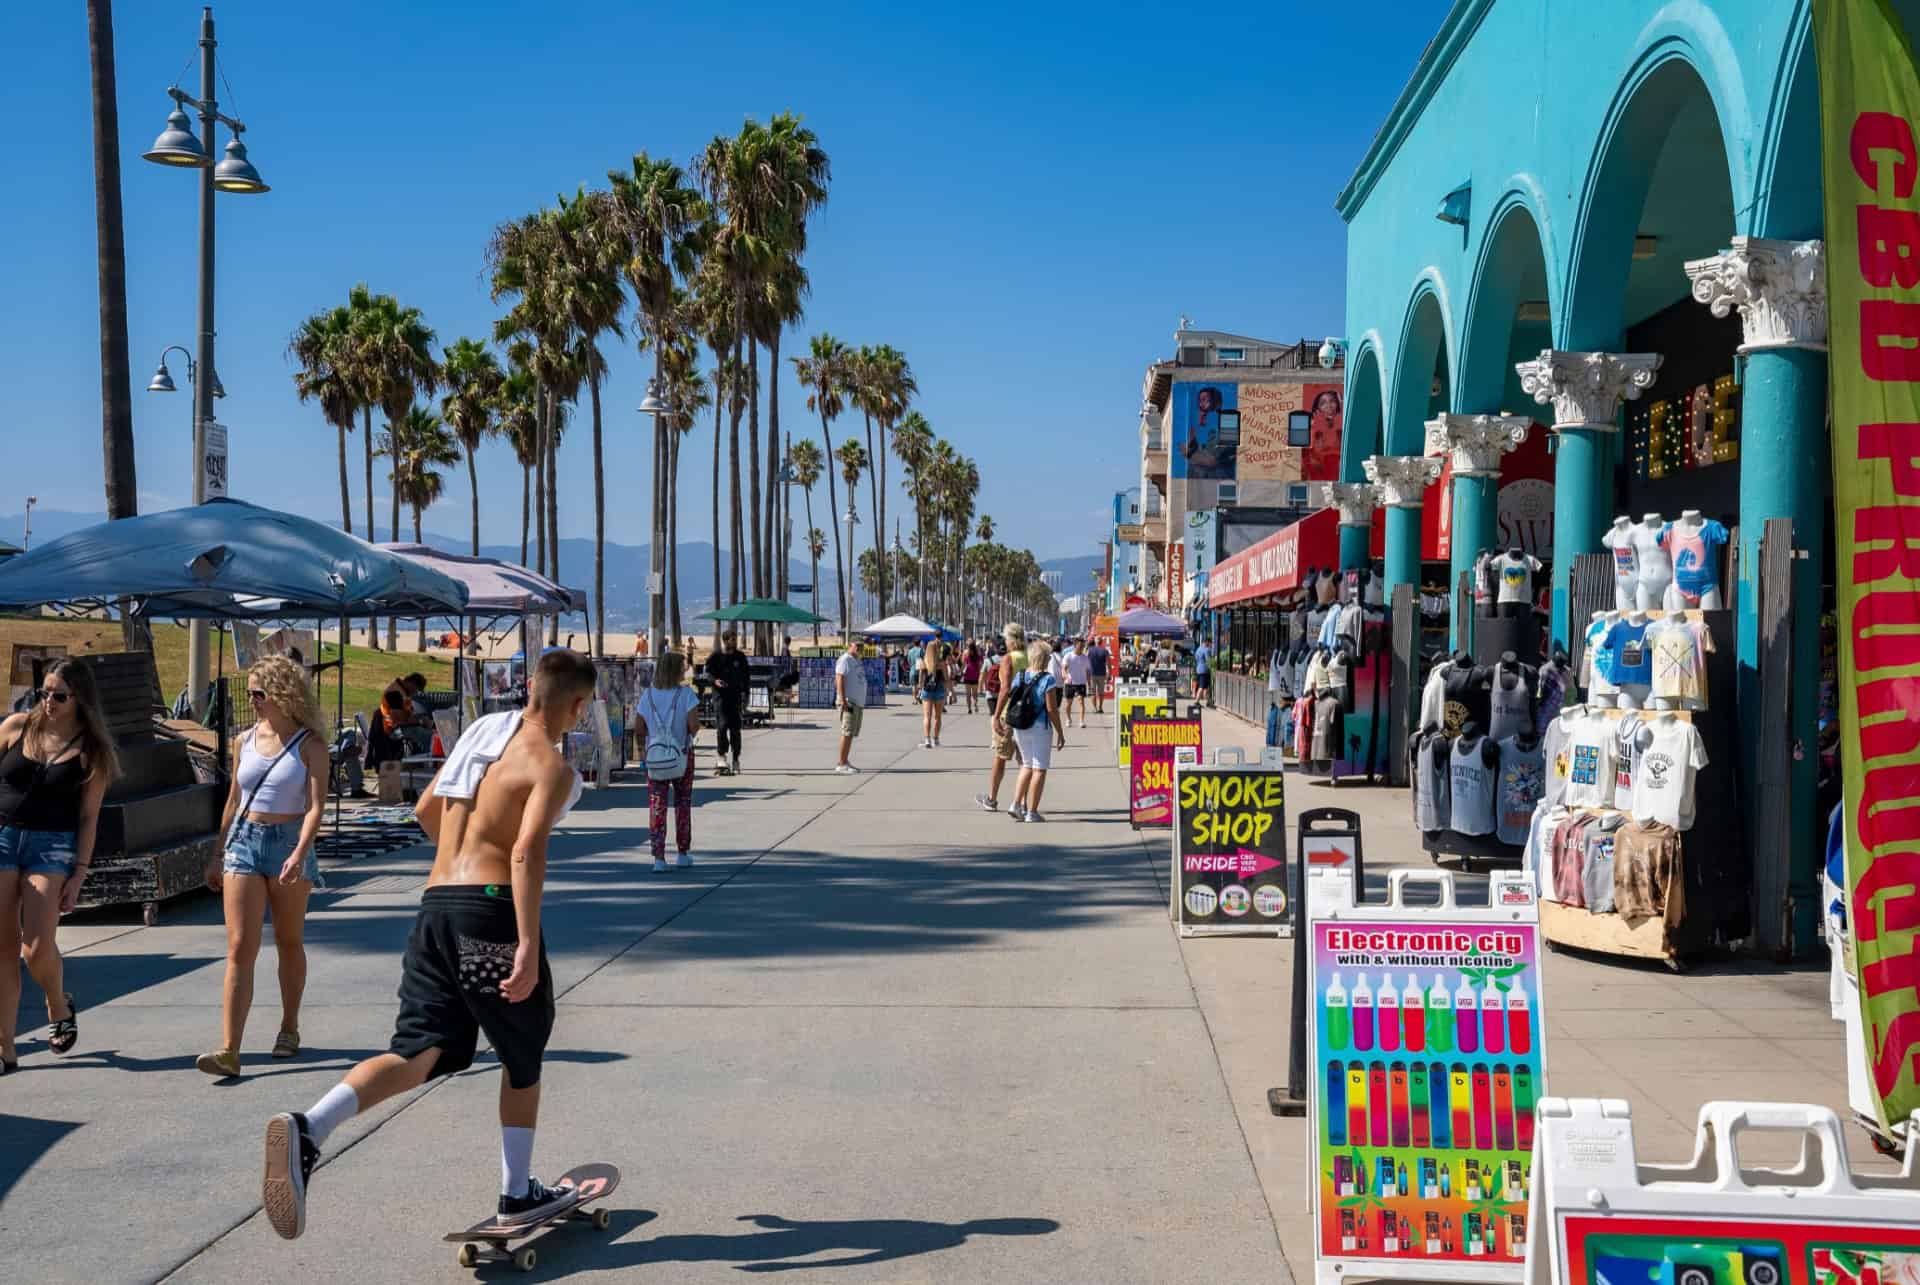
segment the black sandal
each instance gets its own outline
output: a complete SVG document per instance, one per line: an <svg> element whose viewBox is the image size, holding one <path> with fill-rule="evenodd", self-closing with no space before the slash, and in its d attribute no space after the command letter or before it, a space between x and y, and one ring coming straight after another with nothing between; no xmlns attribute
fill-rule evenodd
<svg viewBox="0 0 1920 1285"><path fill-rule="evenodd" d="M49 1028L48 1045L52 1052L63 1055L71 1051L77 1041L77 1009L72 996L69 992L65 997L70 1012L67 1018L54 1021Z"/></svg>

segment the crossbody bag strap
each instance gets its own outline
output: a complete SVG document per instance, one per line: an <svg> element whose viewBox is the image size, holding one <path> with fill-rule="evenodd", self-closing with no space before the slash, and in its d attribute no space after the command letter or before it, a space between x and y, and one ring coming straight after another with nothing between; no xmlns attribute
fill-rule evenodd
<svg viewBox="0 0 1920 1285"><path fill-rule="evenodd" d="M235 818L235 825L244 820L260 790L270 778L273 771L286 756L297 748L308 735L308 729L302 728L281 750L269 764L258 782L247 794L243 804ZM252 743L256 733L250 731L244 745Z"/></svg>

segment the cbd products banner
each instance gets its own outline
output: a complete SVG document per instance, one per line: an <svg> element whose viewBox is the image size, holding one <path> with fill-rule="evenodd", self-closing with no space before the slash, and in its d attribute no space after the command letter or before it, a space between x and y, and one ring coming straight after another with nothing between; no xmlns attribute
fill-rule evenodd
<svg viewBox="0 0 1920 1285"><path fill-rule="evenodd" d="M1117 625L1118 617L1114 615L1099 615L1095 620L1092 632L1094 641L1106 649L1108 656L1108 665L1101 694L1102 701L1112 701L1114 697L1120 651Z"/></svg>
<svg viewBox="0 0 1920 1285"><path fill-rule="evenodd" d="M1849 1168L1839 1117L1825 1107L1790 1103L1712 1102L1702 1108L1693 1164L1652 1166L1636 1156L1629 1105L1623 1101L1547 1098L1539 1104L1538 1174L1529 1213L1536 1232L1530 1237L1525 1278L1529 1285L1616 1285L1664 1282L1668 1285L1904 1285L1920 1279L1920 1191L1910 1160L1903 1176L1856 1177ZM1813 1181L1786 1186L1743 1171L1739 1151L1756 1132L1799 1136Z"/></svg>
<svg viewBox="0 0 1920 1285"><path fill-rule="evenodd" d="M1344 1276L1430 1278L1436 1266L1471 1266L1474 1281L1519 1281L1525 1255L1536 1102L1545 1085L1537 905L1523 873L1495 874L1488 908L1455 907L1450 875L1425 876L1442 887L1440 907L1406 907L1401 895L1410 872L1394 873L1387 907L1353 904L1353 880L1345 873L1317 873L1309 879L1309 1074L1317 1267L1336 1263Z"/></svg>
<svg viewBox="0 0 1920 1285"><path fill-rule="evenodd" d="M1177 718L1136 718L1131 723L1130 816L1133 827L1171 827L1173 820L1173 788L1176 756L1182 749L1190 751L1192 760L1198 762L1202 751L1201 720Z"/></svg>
<svg viewBox="0 0 1920 1285"><path fill-rule="evenodd" d="M1920 117L1920 85L1908 33L1885 0L1815 0L1814 21L1825 142L1823 156L1830 328L1831 429L1836 547L1841 739L1846 820L1847 929L1858 979L1867 1068L1883 1129L1905 1120L1920 1101L1920 850L1920 766L1913 729L1920 721L1914 693L1920 678L1920 569L1920 466L1920 283L1906 254L1917 201L1915 117Z"/></svg>
<svg viewBox="0 0 1920 1285"><path fill-rule="evenodd" d="M1253 933L1283 935L1290 930L1283 771L1273 767L1214 763L1210 765L1176 764L1171 890L1174 900L1172 911L1182 935Z"/></svg>
<svg viewBox="0 0 1920 1285"><path fill-rule="evenodd" d="M1122 684L1118 690L1116 707L1117 762L1123 769L1130 766L1131 723L1134 718L1164 716L1170 712L1170 699L1166 689L1157 685L1138 685Z"/></svg>

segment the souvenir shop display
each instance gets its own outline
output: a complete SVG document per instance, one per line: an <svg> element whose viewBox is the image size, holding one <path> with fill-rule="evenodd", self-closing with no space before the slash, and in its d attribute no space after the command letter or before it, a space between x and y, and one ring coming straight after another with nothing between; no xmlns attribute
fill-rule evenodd
<svg viewBox="0 0 1920 1285"><path fill-rule="evenodd" d="M1286 619L1286 640L1269 657L1268 691L1275 711L1272 740L1309 772L1334 778L1379 772L1386 733L1384 722L1387 699L1387 611L1376 603L1382 578L1370 567L1340 572L1309 573L1299 603ZM1334 591L1329 600L1321 590L1330 584Z"/></svg>
<svg viewBox="0 0 1920 1285"><path fill-rule="evenodd" d="M1450 874L1393 871L1386 903L1357 904L1350 872L1317 870L1308 881L1309 1176L1314 1218L1315 1280L1325 1285L1356 1277L1519 1282L1528 1246L1527 1204L1533 1183L1536 1103L1545 1092L1545 1015L1536 906L1528 884L1516 871L1494 875L1486 907L1457 906ZM1403 893L1410 883L1438 883L1438 906L1409 907Z"/></svg>
<svg viewBox="0 0 1920 1285"><path fill-rule="evenodd" d="M1520 663L1511 651L1490 666L1477 666L1466 652L1457 652L1432 667L1422 694L1418 727L1409 742L1409 772L1415 821L1428 853L1465 860L1469 868L1481 861L1520 861L1533 813L1546 788L1543 706L1557 712L1565 693L1563 654L1541 669Z"/></svg>
<svg viewBox="0 0 1920 1285"><path fill-rule="evenodd" d="M1649 513L1637 524L1618 517L1607 537L1616 553L1615 602L1623 598L1627 578L1615 536L1625 528L1632 552L1633 607L1592 612L1583 632L1577 688L1541 727L1544 789L1528 823L1522 862L1540 899L1543 930L1550 940L1587 949L1677 963L1682 956L1745 933L1748 911L1733 777L1741 754L1730 718L1710 715L1715 690L1728 699L1734 681L1731 611L1657 606L1658 602L1719 602L1725 529L1689 509L1676 524Z"/></svg>

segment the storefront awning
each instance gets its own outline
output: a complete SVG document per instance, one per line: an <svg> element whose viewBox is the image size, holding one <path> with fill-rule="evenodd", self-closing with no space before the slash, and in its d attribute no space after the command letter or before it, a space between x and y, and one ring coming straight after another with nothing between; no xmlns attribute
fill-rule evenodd
<svg viewBox="0 0 1920 1285"><path fill-rule="evenodd" d="M1338 565L1338 512L1330 508L1319 511L1212 567L1208 586L1209 606L1218 609L1249 600L1297 590L1305 570Z"/></svg>

